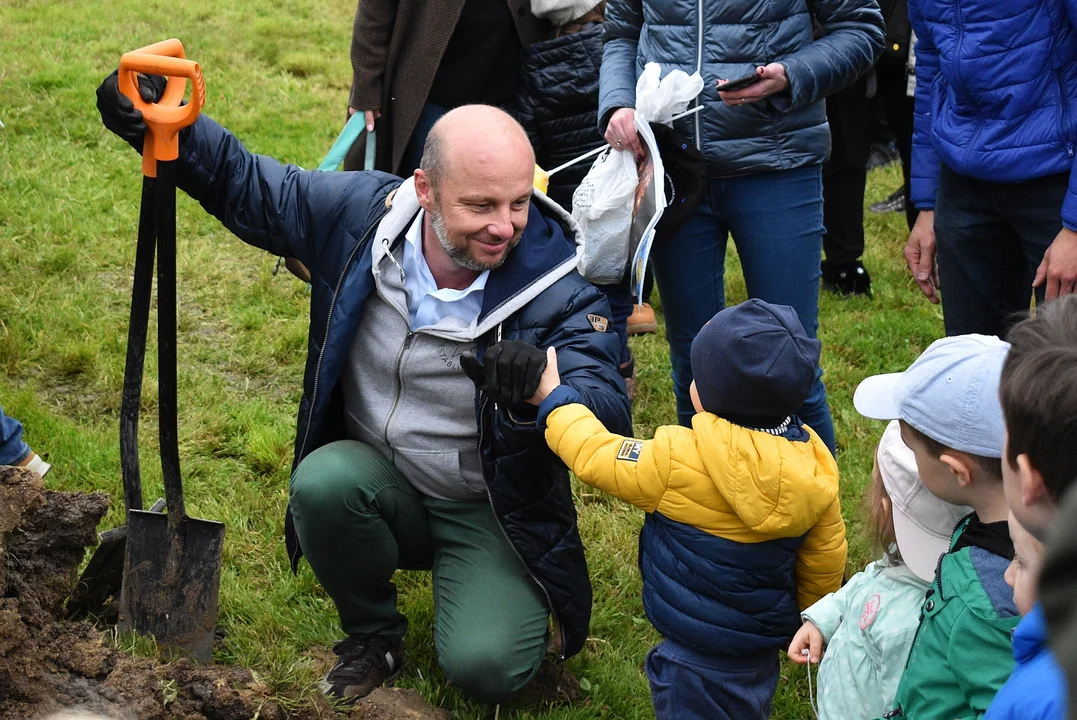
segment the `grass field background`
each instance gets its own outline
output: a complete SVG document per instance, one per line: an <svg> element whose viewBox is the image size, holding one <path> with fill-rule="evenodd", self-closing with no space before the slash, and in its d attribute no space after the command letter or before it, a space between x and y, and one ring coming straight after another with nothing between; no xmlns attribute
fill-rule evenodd
<svg viewBox="0 0 1077 720"><path fill-rule="evenodd" d="M28 442L55 465L48 482L54 488L107 491L115 501L105 524L120 525L122 504L117 428L140 189L140 158L100 124L93 91L124 52L174 35L202 65L209 93L205 112L229 127L254 151L313 168L331 144L344 119L351 74L348 56L354 2L342 0L201 0L88 2L73 0L5 0L0 6L0 171L0 406L26 424ZM178 201L181 455L190 514L227 523L220 620L227 635L216 661L249 665L288 702L303 703L317 677L314 652L339 638L334 608L306 566L293 579L280 541L307 330L307 288L287 274L271 274L276 259L242 244L182 194ZM854 386L867 374L902 369L942 331L941 314L918 294L903 267L904 218L868 215L866 263L874 276L874 299L823 298L820 319L824 364L840 449L843 503L851 540L850 572L869 561L859 508L881 424L858 418L850 403ZM643 617L635 549L643 514L577 484L576 491L596 594L590 642L569 666L583 682L585 702L552 710L502 709L500 718L653 718L641 661L657 636ZM399 576L403 609L412 620L404 684L461 718L485 717L489 712L446 685L434 658L429 575L407 572ZM661 334L632 339L641 381L635 411L637 437L675 421L667 348ZM156 460L155 384L149 379L144 396L142 456L147 498L161 495L159 464ZM774 718L809 718L806 670L784 666ZM901 183L899 170L892 167L871 174L867 201L880 200ZM730 303L745 299L744 283L731 247L726 276ZM155 344L151 336L146 376L155 377Z"/></svg>

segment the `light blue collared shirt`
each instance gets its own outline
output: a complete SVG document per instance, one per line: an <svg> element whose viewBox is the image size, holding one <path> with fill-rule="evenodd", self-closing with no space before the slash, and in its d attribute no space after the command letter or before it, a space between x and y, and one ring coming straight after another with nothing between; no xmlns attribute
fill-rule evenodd
<svg viewBox="0 0 1077 720"><path fill-rule="evenodd" d="M407 296L411 330L437 325L444 318L453 316L466 327L471 326L481 311L484 291L490 270L484 270L467 289L438 288L423 254L422 243L422 232L424 212L421 209L405 235L406 243L403 253L402 265L405 278L404 283Z"/></svg>

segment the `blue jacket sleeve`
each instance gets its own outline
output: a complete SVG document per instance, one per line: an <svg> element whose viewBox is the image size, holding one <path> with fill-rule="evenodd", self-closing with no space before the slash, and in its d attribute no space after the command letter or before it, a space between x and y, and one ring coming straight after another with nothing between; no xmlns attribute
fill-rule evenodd
<svg viewBox="0 0 1077 720"><path fill-rule="evenodd" d="M590 409L607 429L617 434L630 435L632 430L630 407L623 381L618 373L620 345L617 335L611 329L605 332L596 331L588 318L589 314L609 318L608 302L601 292L589 284L581 283L572 295L563 314L551 327L550 332L541 345L543 349L551 345L556 348L562 386L572 390L572 401L581 403ZM535 422L533 428L541 433L543 429Z"/></svg>
<svg viewBox="0 0 1077 720"><path fill-rule="evenodd" d="M605 43L600 72L599 107L599 131L604 133L613 110L624 107L634 108L637 76L637 50L643 23L642 0L609 0L607 5L604 26Z"/></svg>
<svg viewBox="0 0 1077 720"><path fill-rule="evenodd" d="M908 8L910 21L917 37L915 48L916 72L914 123L910 195L914 206L923 210L934 209L941 161L931 141L932 107L931 91L940 67L939 54L933 43L931 34L919 10L919 0L909 0Z"/></svg>
<svg viewBox="0 0 1077 720"><path fill-rule="evenodd" d="M782 111L803 107L818 101L850 85L871 68L882 51L885 37L882 15L876 0L818 0L815 4L815 17L825 29L825 35L788 56L775 59L784 65L790 84L790 98L787 106L775 95L775 103Z"/></svg>
<svg viewBox="0 0 1077 720"><path fill-rule="evenodd" d="M278 255L298 258L313 272L317 272L323 252L346 204L349 217L366 217L366 210L355 205L373 202L390 177L377 173L348 173L308 171L293 165L285 165L269 157L250 153L238 139L210 118L202 115L181 139L176 183L244 242Z"/></svg>

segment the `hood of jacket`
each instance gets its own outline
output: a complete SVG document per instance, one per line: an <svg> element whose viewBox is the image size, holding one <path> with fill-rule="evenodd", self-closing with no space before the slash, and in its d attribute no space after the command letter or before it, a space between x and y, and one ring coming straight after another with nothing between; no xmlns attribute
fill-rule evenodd
<svg viewBox="0 0 1077 720"><path fill-rule="evenodd" d="M526 225L519 244L509 252L503 265L489 275L483 297L483 303L472 337L480 337L493 329L560 279L575 269L583 250L583 234L576 220L567 212L536 189ZM382 262L398 240L402 239L421 208L415 189L413 178L408 178L396 189L388 212L378 225L371 248L371 264L374 275L383 270Z"/></svg>
<svg viewBox="0 0 1077 720"><path fill-rule="evenodd" d="M698 451L709 474L724 499L748 528L773 537L798 537L809 531L837 498L839 473L835 460L815 432L805 427L811 439L806 442L792 442L782 437L747 429L710 413L697 413L693 419Z"/></svg>

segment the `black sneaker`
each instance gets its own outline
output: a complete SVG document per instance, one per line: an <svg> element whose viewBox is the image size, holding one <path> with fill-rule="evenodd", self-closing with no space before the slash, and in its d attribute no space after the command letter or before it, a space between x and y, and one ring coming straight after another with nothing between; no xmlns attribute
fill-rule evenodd
<svg viewBox="0 0 1077 720"><path fill-rule="evenodd" d="M403 643L378 636L352 636L334 644L333 651L339 657L338 661L322 680L320 686L323 693L332 700L350 704L367 695L375 689L396 679L401 673L403 665Z"/></svg>
<svg viewBox="0 0 1077 720"><path fill-rule="evenodd" d="M841 264L831 264L825 261L822 264L822 278L823 288L829 292L848 296L855 295L871 296L871 282L869 274L860 261Z"/></svg>
<svg viewBox="0 0 1077 720"><path fill-rule="evenodd" d="M905 189L903 185L885 199L869 206L869 211L878 214L884 214L894 212L904 212L905 208Z"/></svg>

